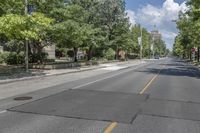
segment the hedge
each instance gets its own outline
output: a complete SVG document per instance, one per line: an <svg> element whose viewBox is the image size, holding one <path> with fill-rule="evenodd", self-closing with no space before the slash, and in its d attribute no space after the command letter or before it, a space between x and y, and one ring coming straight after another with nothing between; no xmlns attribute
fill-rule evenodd
<svg viewBox="0 0 200 133"><path fill-rule="evenodd" d="M0 53L0 63L5 63L9 65L23 64L24 62L24 57L25 59L24 54L23 52L22 52L18 54L15 52L2 52L4 53Z"/></svg>

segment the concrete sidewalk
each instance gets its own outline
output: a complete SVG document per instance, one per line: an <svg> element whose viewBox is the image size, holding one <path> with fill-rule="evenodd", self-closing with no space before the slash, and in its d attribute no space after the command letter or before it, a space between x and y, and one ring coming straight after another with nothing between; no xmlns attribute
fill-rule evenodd
<svg viewBox="0 0 200 133"><path fill-rule="evenodd" d="M29 80L39 78L50 76L63 75L63 74L74 73L85 71L88 71L98 69L105 68L106 71L106 68L115 70L117 66L118 69L123 69L127 67L134 65L132 64L137 64L142 62L139 60L129 60L131 61L121 62L109 63L97 65L98 66L88 66L75 68L69 69L60 69L46 70L32 69L31 68L30 73L23 73L23 72L17 75L13 75L5 77L1 76L0 79L0 84L4 84L18 81ZM122 66L125 65L127 66ZM118 67L119 66L121 67Z"/></svg>
<svg viewBox="0 0 200 133"><path fill-rule="evenodd" d="M85 68L76 69L56 70L45 70L46 75L42 76L25 78L8 80L1 81L0 86L0 100L6 98L24 94L41 90L46 89L48 89L48 93L56 93L61 90L64 89L69 89L74 86L78 86L84 84L86 83L84 82L91 82L91 80L99 80L97 79L102 78L106 75L120 73L118 70L119 70L137 67L139 65L145 64L144 61L134 60L132 61L103 64L98 66L93 66ZM55 88L52 86L57 86L61 85L64 84L68 85L68 87L62 88ZM112 66L114 69L111 70ZM109 69L104 69L104 68L108 68Z"/></svg>

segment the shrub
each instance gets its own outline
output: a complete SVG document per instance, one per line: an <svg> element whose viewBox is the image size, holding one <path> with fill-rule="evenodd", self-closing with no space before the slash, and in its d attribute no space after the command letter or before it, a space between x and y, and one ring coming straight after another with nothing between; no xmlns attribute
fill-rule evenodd
<svg viewBox="0 0 200 133"><path fill-rule="evenodd" d="M115 51L111 48L109 48L105 53L105 57L109 60L113 60L115 57Z"/></svg>
<svg viewBox="0 0 200 133"><path fill-rule="evenodd" d="M55 59L45 59L44 62L47 63L54 63L55 61Z"/></svg>
<svg viewBox="0 0 200 133"><path fill-rule="evenodd" d="M15 52L2 52L4 53L0 53L0 63L5 63L10 65L23 64L24 62L24 53L22 52L18 54Z"/></svg>
<svg viewBox="0 0 200 133"><path fill-rule="evenodd" d="M24 52L20 52L17 56L17 64L21 64L25 63L25 56Z"/></svg>
<svg viewBox="0 0 200 133"><path fill-rule="evenodd" d="M22 52L18 54L15 52L10 52L7 57L6 59L5 57L5 63L9 64L10 65L23 64L24 62L24 53Z"/></svg>
<svg viewBox="0 0 200 133"><path fill-rule="evenodd" d="M3 53L0 53L0 64L4 63L4 58L2 57L3 55Z"/></svg>
<svg viewBox="0 0 200 133"><path fill-rule="evenodd" d="M56 52L55 50L56 54L56 56L57 58L64 57L67 55L67 52L65 48L56 48Z"/></svg>
<svg viewBox="0 0 200 133"><path fill-rule="evenodd" d="M4 53L0 53L0 63L6 63L9 55L9 52L2 52Z"/></svg>
<svg viewBox="0 0 200 133"><path fill-rule="evenodd" d="M121 59L119 60L121 61L125 61L127 60L123 58Z"/></svg>
<svg viewBox="0 0 200 133"><path fill-rule="evenodd" d="M46 59L47 61L48 54L44 52L43 52L39 54L33 54L29 56L29 62L32 63L41 63L45 62Z"/></svg>
<svg viewBox="0 0 200 133"><path fill-rule="evenodd" d="M97 61L99 59L96 57L92 57L91 60L93 61Z"/></svg>
<svg viewBox="0 0 200 133"><path fill-rule="evenodd" d="M10 52L6 61L6 63L11 65L16 64L17 64L17 53L13 52Z"/></svg>
<svg viewBox="0 0 200 133"><path fill-rule="evenodd" d="M67 55L72 58L73 56L74 58L74 51L73 50L69 50L68 52L67 50Z"/></svg>
<svg viewBox="0 0 200 133"><path fill-rule="evenodd" d="M4 63L4 61L2 57L2 54L0 52L0 64Z"/></svg>
<svg viewBox="0 0 200 133"><path fill-rule="evenodd" d="M132 54L128 54L127 57L130 59L134 59L139 58L138 54L130 53Z"/></svg>

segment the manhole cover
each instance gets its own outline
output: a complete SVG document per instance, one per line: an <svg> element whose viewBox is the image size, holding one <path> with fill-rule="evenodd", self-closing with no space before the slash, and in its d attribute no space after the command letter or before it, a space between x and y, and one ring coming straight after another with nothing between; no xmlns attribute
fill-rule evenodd
<svg viewBox="0 0 200 133"><path fill-rule="evenodd" d="M31 97L27 97L29 96L25 97L18 97L14 98L14 100L19 101L27 100L31 100L33 98Z"/></svg>

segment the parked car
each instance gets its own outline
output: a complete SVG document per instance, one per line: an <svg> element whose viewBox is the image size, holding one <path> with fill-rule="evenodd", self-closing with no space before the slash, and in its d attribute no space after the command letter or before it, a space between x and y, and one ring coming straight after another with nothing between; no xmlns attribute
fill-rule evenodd
<svg viewBox="0 0 200 133"><path fill-rule="evenodd" d="M157 55L153 58L158 59L159 59L161 58Z"/></svg>

